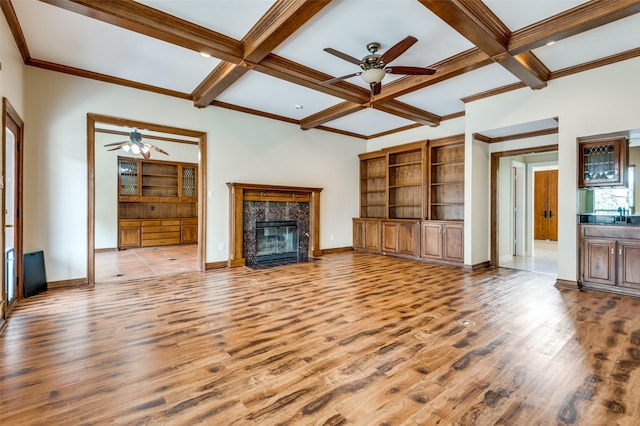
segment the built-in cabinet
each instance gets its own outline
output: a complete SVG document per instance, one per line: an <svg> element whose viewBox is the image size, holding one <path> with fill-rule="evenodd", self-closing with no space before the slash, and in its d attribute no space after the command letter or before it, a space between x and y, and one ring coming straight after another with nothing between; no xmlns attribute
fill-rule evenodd
<svg viewBox="0 0 640 426"><path fill-rule="evenodd" d="M420 256L425 259L438 260L454 263L462 263L464 259L463 230L463 223L427 221L422 223L421 236L422 246Z"/></svg>
<svg viewBox="0 0 640 426"><path fill-rule="evenodd" d="M579 274L580 284L585 287L627 294L640 295L640 249L640 227L633 226L597 225L579 225L580 245Z"/></svg>
<svg viewBox="0 0 640 426"><path fill-rule="evenodd" d="M444 139L410 143L360 155L360 218L353 218L353 247L357 249L424 260L458 264L463 263L464 175L464 136L460 135Z"/></svg>
<svg viewBox="0 0 640 426"><path fill-rule="evenodd" d="M197 243L197 164L177 162L137 159L126 157L118 157L118 249L168 245Z"/></svg>
<svg viewBox="0 0 640 426"><path fill-rule="evenodd" d="M381 221L378 219L373 219L357 218L353 220L353 246L356 248L377 252L381 251Z"/></svg>
<svg viewBox="0 0 640 426"><path fill-rule="evenodd" d="M392 254L403 255L413 257L418 257L420 253L420 222L411 220L390 220L382 222L382 252Z"/></svg>
<svg viewBox="0 0 640 426"><path fill-rule="evenodd" d="M627 186L628 140L623 136L617 137L595 140L580 141L578 145L578 187L583 188L622 186Z"/></svg>

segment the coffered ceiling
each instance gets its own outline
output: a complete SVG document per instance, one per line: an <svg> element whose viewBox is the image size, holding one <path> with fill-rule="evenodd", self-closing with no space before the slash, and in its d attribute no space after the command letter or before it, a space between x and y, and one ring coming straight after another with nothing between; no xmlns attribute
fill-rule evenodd
<svg viewBox="0 0 640 426"><path fill-rule="evenodd" d="M551 80L640 55L640 0L483 0L313 0L139 0L0 0L2 9L26 64L33 66L169 95L191 101L195 108L223 107L294 123L304 129L316 128L366 139L419 126L437 126L440 122L464 115L466 101L524 87L543 91ZM380 44L381 54L410 35L418 40L389 65L435 68L434 75L384 75L381 92L373 97L369 86L358 75L332 84L319 84L329 79L361 71L358 65L322 50L329 47L359 60L368 54L366 44L376 41Z"/></svg>

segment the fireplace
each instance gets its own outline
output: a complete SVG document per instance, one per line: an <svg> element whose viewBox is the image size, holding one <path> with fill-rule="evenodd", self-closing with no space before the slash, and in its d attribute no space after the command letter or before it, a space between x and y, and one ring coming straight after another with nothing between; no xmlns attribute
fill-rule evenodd
<svg viewBox="0 0 640 426"><path fill-rule="evenodd" d="M233 267L241 266L264 267L295 262L304 262L322 255L319 245L320 197L321 188L298 187L240 183L227 183L230 190L230 233L228 266Z"/></svg>
<svg viewBox="0 0 640 426"><path fill-rule="evenodd" d="M256 248L255 253L255 263L285 259L294 259L298 258L298 225L297 221L267 221L265 222L256 222L255 229L256 236L255 237Z"/></svg>

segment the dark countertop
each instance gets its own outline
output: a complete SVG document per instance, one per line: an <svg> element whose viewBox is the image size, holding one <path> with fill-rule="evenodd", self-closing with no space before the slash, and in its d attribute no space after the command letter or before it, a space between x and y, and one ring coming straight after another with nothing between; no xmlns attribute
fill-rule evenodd
<svg viewBox="0 0 640 426"><path fill-rule="evenodd" d="M578 214L577 216L578 224L585 225L601 225L624 226L640 226L640 216L621 216L607 215L585 214Z"/></svg>

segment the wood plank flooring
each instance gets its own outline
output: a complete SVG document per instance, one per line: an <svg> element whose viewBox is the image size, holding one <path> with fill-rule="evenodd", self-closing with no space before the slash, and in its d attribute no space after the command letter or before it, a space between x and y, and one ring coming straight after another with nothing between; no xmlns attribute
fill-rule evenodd
<svg viewBox="0 0 640 426"><path fill-rule="evenodd" d="M0 423L10 425L194 425L556 425L637 425L640 421L640 300L617 295L555 289L553 276L506 269L487 269L468 274L456 268L355 252L328 255L315 262L254 271L242 268L102 284L94 287L52 290L28 299L16 308L0 340Z"/></svg>

